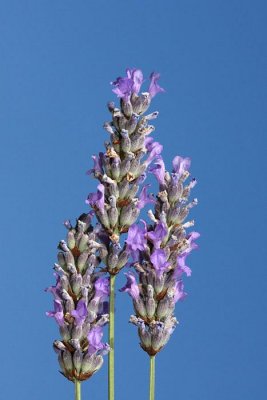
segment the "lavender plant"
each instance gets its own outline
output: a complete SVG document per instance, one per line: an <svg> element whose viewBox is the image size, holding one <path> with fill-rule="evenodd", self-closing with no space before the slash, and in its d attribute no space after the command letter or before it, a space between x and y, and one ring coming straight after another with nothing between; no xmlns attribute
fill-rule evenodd
<svg viewBox="0 0 267 400"><path fill-rule="evenodd" d="M59 327L61 339L54 342L54 348L57 352L62 375L75 383L75 399L80 400L80 382L89 378L100 368L103 362L103 354L109 352L108 381L109 400L114 400L115 395L114 380L114 365L115 317L114 312L116 275L130 262L132 269L127 275L127 283L121 290L129 293L133 300L135 315L131 316L131 322L137 326L142 348L150 357L150 400L154 399L155 356L166 344L177 323L174 313L175 303L185 297L182 280L182 274L190 275L192 270L185 264L187 255L196 247L194 241L198 236L197 232L186 233L186 228L193 226L193 221L183 223L190 209L196 204L196 200L188 201L190 191L196 183L194 179L185 186L190 162L188 158L174 157L172 174L165 171L165 167L161 154L163 146L148 135L156 129L150 122L158 117L157 111L145 115L154 96L165 90L158 85L159 73L151 73L147 92L140 92L143 81L142 71L138 69L126 69L126 77L119 77L112 83L113 91L120 98L120 108L116 107L114 102L108 102L108 109L111 114L111 121L105 123L104 127L110 137L105 143L105 151L92 156L94 165L87 173L98 180L97 192L89 194L86 203L93 209L87 214L80 215L74 228L68 220L65 225L68 230L66 241L59 242L58 264L55 264L56 285L46 289L54 295L54 311L48 312L47 316L54 317ZM159 192L156 197L149 191L150 184L145 184L148 172L154 174L159 182ZM154 211L150 210L148 214L151 220L150 225L143 221L137 223L142 209L149 203L154 204ZM109 320L109 344L102 343L103 328ZM98 223L92 224L93 214L96 218Z"/></svg>

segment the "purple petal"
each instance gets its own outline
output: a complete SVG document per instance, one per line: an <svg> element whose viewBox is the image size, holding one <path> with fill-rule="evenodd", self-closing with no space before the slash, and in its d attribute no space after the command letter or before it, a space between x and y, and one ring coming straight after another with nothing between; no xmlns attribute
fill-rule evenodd
<svg viewBox="0 0 267 400"><path fill-rule="evenodd" d="M94 167L88 171L87 172L88 175L91 175L92 173L96 174L95 173L103 174L104 173L103 168L103 159L104 155L103 153L99 153L99 156L93 155L92 158L94 163Z"/></svg>
<svg viewBox="0 0 267 400"><path fill-rule="evenodd" d="M95 299L103 300L104 299L109 295L110 287L109 278L101 277L97 279L94 286L95 286Z"/></svg>
<svg viewBox="0 0 267 400"><path fill-rule="evenodd" d="M177 174L179 178L185 171L188 171L190 167L191 163L191 162L190 158L183 158L179 156L176 156L173 160L172 165L173 163L173 173Z"/></svg>
<svg viewBox="0 0 267 400"><path fill-rule="evenodd" d="M101 341L103 335L103 331L101 326L96 326L91 329L88 334L87 337L89 344L88 352L91 354L95 353L97 350L102 349L104 345Z"/></svg>
<svg viewBox="0 0 267 400"><path fill-rule="evenodd" d="M150 257L151 262L153 265L155 269L158 276L161 276L168 267L170 264L167 262L166 257L165 251L162 249L156 249L154 251Z"/></svg>
<svg viewBox="0 0 267 400"><path fill-rule="evenodd" d="M185 298L187 294L183 291L184 287L183 282L180 280L176 282L174 289L175 290L174 297L174 302L176 302Z"/></svg>
<svg viewBox="0 0 267 400"><path fill-rule="evenodd" d="M102 212L104 212L104 196L105 188L103 184L99 184L97 187L97 193L90 193L87 200L86 199L86 203L91 205L91 207L96 207Z"/></svg>
<svg viewBox="0 0 267 400"><path fill-rule="evenodd" d="M132 93L134 83L132 79L127 77L123 78L122 77L118 77L115 81L111 83L116 88L112 90L119 98L123 98L126 101L128 101Z"/></svg>
<svg viewBox="0 0 267 400"><path fill-rule="evenodd" d="M54 311L45 312L47 316L55 318L55 319L59 326L63 326L64 324L64 317L63 308L60 300L54 300Z"/></svg>
<svg viewBox="0 0 267 400"><path fill-rule="evenodd" d="M164 92L165 90L158 85L158 83L157 83L160 77L160 74L155 72L153 72L150 76L151 83L150 84L149 89L149 93L152 98L158 93L160 92Z"/></svg>
<svg viewBox="0 0 267 400"><path fill-rule="evenodd" d="M162 157L158 157L154 162L153 166L149 169L149 172L153 173L157 179L159 183L163 185L165 182L165 165L163 160Z"/></svg>
<svg viewBox="0 0 267 400"><path fill-rule="evenodd" d="M156 227L154 230L147 233L147 238L151 241L152 241L155 248L160 248L160 246L163 240L166 236L168 232L168 228L166 224L164 222L160 221L156 226Z"/></svg>
<svg viewBox="0 0 267 400"><path fill-rule="evenodd" d="M133 273L129 272L127 273L125 273L127 280L126 285L122 288L119 290L122 292L126 292L135 300L137 300L140 294L140 292L139 287L136 281L136 279Z"/></svg>
<svg viewBox="0 0 267 400"><path fill-rule="evenodd" d="M126 71L128 78L130 78L133 82L132 91L136 94L138 94L143 83L143 74L141 70L137 69L127 69Z"/></svg>
<svg viewBox="0 0 267 400"><path fill-rule="evenodd" d="M126 239L127 247L131 252L133 251L137 251L137 250L141 251L145 250L146 242L145 233L146 235L146 226L143 227L139 225L135 224L134 224L129 227L127 241Z"/></svg>
<svg viewBox="0 0 267 400"><path fill-rule="evenodd" d="M154 199L152 194L148 194L147 192L148 188L150 185L145 185L142 189L139 196L139 200L137 204L137 208L140 209L144 208L146 204L151 203L155 203L155 199Z"/></svg>
<svg viewBox="0 0 267 400"><path fill-rule="evenodd" d="M163 150L163 146L158 142L147 141L146 146L147 149L150 154L149 155L146 161L146 164L149 165L153 160L153 159L158 157L162 151Z"/></svg>
<svg viewBox="0 0 267 400"><path fill-rule="evenodd" d="M83 300L79 300L78 304L77 302L76 310L71 311L71 315L75 318L75 322L77 326L81 326L85 320L88 314L87 308L85 303Z"/></svg>

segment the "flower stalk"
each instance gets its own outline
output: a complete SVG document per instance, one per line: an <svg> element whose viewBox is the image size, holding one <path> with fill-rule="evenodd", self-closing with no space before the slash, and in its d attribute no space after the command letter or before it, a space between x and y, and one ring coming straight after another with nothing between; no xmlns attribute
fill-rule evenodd
<svg viewBox="0 0 267 400"><path fill-rule="evenodd" d="M79 380L75 380L75 400L81 400L81 382Z"/></svg>
<svg viewBox="0 0 267 400"><path fill-rule="evenodd" d="M114 345L115 333L115 281L116 275L111 275L110 278L110 300L109 319L110 323L109 324L109 342L111 349L109 353L108 368L108 395L109 400L114 400L115 396L115 368L114 363L115 349Z"/></svg>
<svg viewBox="0 0 267 400"><path fill-rule="evenodd" d="M155 356L150 356L150 376L149 393L149 400L154 400L155 398Z"/></svg>

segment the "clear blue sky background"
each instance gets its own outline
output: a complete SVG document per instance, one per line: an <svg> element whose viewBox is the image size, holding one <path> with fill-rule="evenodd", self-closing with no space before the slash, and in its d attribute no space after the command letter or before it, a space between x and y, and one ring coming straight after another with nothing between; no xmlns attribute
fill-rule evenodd
<svg viewBox="0 0 267 400"><path fill-rule="evenodd" d="M155 138L164 144L164 155L168 165L176 154L192 157L192 171L199 181L194 193L201 203L193 213L201 234L200 249L189 258L194 275L186 281L186 289L189 294L185 302L178 304L176 313L180 323L168 345L157 359L157 400L173 399L194 400L262 400L266 399L266 299L266 180L267 120L266 116L267 40L267 3L263 0L215 0L127 1L7 0L0 3L0 92L1 256L1 399L22 400L73 399L72 384L60 376L51 343L58 335L56 325L45 317L45 311L51 309L52 298L42 290L53 282L52 267L55 260L57 242L66 236L62 221L67 218L73 219L87 209L84 201L88 193L95 189L96 182L84 174L91 165L91 154L102 150L106 134L102 129L102 123L110 117L104 104L113 98L109 82L124 72L127 66L141 67L147 76L153 70L160 71L166 92L155 99L153 108L160 111ZM147 399L148 358L139 347L135 328L127 323L132 308L128 296L118 293L117 298L117 400ZM103 400L107 398L106 363L104 368L83 386L84 399Z"/></svg>

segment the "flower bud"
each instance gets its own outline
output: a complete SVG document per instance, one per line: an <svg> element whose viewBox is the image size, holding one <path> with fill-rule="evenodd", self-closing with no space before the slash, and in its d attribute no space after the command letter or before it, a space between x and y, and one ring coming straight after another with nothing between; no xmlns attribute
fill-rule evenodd
<svg viewBox="0 0 267 400"><path fill-rule="evenodd" d="M119 254L118 259L116 266L116 269L119 270L123 268L126 264L128 260L129 256L128 252L125 250L123 251Z"/></svg>
<svg viewBox="0 0 267 400"><path fill-rule="evenodd" d="M73 361L74 367L76 371L77 374L79 374L81 369L83 358L83 354L80 350L76 350L73 355Z"/></svg>
<svg viewBox="0 0 267 400"><path fill-rule="evenodd" d="M150 319L154 317L155 312L156 308L156 304L154 299L152 298L148 298L145 303L146 305L146 309L148 318Z"/></svg>
<svg viewBox="0 0 267 400"><path fill-rule="evenodd" d="M72 330L72 339L75 339L80 340L82 336L82 326L75 325Z"/></svg>
<svg viewBox="0 0 267 400"><path fill-rule="evenodd" d="M117 158L113 158L111 165L112 178L115 180L118 180L120 176L120 158L116 157Z"/></svg>
<svg viewBox="0 0 267 400"><path fill-rule="evenodd" d="M129 184L127 180L125 178L121 183L120 181L119 188L119 195L120 199L121 199L125 198L127 193L129 189Z"/></svg>
<svg viewBox="0 0 267 400"><path fill-rule="evenodd" d="M77 295L80 293L80 292L83 279L81 274L76 274L71 277L71 282L72 290L76 296Z"/></svg>
<svg viewBox="0 0 267 400"><path fill-rule="evenodd" d="M74 232L70 230L69 232L68 230L67 237L67 242L68 248L72 250L75 246L76 245L75 241Z"/></svg>
<svg viewBox="0 0 267 400"><path fill-rule="evenodd" d="M137 125L138 120L138 116L134 114L133 114L129 120L128 119L124 125L124 130L125 128L128 132L130 136L133 132L134 132Z"/></svg>
<svg viewBox="0 0 267 400"><path fill-rule="evenodd" d="M132 105L130 101L124 101L122 98L121 103L121 107L124 115L128 118L130 118L132 114L133 110Z"/></svg>
<svg viewBox="0 0 267 400"><path fill-rule="evenodd" d="M145 92L144 93L140 93L142 94L134 101L133 106L133 110L136 114L140 115L144 113L149 107L151 100L149 93Z"/></svg>
<svg viewBox="0 0 267 400"><path fill-rule="evenodd" d="M151 337L150 333L146 330L141 328L138 328L138 332L141 342L141 347L145 349L149 349L151 346Z"/></svg>
<svg viewBox="0 0 267 400"><path fill-rule="evenodd" d="M62 339L66 342L71 339L71 336L67 325L64 325L59 327L60 333L62 337Z"/></svg>
<svg viewBox="0 0 267 400"><path fill-rule="evenodd" d="M65 370L69 372L71 372L73 368L73 365L71 353L67 350L66 350L62 352L62 359L64 366Z"/></svg>
<svg viewBox="0 0 267 400"><path fill-rule="evenodd" d="M79 239L79 243L78 247L81 252L85 251L86 249L87 251L88 245L88 235L86 234L82 234L80 240Z"/></svg>
<svg viewBox="0 0 267 400"><path fill-rule="evenodd" d="M139 317L144 318L146 317L147 313L143 300L139 297L138 299L133 302L136 313Z"/></svg>

